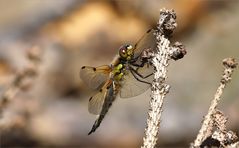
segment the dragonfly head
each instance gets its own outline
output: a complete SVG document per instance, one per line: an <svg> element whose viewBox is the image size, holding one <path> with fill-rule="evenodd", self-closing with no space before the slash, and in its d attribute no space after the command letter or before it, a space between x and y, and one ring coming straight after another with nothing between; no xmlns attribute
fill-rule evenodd
<svg viewBox="0 0 239 148"><path fill-rule="evenodd" d="M131 60L134 54L133 51L133 47L130 45L124 45L120 47L119 50L119 54L121 58L128 61L129 60Z"/></svg>

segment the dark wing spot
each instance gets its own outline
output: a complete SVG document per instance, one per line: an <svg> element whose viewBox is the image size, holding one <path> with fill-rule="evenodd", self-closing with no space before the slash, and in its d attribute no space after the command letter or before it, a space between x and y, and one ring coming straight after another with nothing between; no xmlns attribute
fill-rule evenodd
<svg viewBox="0 0 239 148"><path fill-rule="evenodd" d="M94 66L93 70L96 71L96 68Z"/></svg>
<svg viewBox="0 0 239 148"><path fill-rule="evenodd" d="M84 66L80 69L85 69L85 66Z"/></svg>
<svg viewBox="0 0 239 148"><path fill-rule="evenodd" d="M145 33L149 33L152 29L150 29Z"/></svg>
<svg viewBox="0 0 239 148"><path fill-rule="evenodd" d="M90 97L89 101L93 100L92 99L92 97Z"/></svg>
<svg viewBox="0 0 239 148"><path fill-rule="evenodd" d="M101 92L102 92L102 89L98 90Z"/></svg>
<svg viewBox="0 0 239 148"><path fill-rule="evenodd" d="M109 87L111 86L107 86L107 89L111 88Z"/></svg>

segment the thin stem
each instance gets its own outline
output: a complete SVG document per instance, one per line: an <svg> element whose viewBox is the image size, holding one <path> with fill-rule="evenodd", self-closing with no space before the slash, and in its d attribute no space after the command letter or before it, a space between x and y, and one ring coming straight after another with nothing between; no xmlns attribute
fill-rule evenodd
<svg viewBox="0 0 239 148"><path fill-rule="evenodd" d="M212 134L213 126L214 123L213 114L218 110L216 109L221 99L221 96L226 86L230 81L231 80L231 76L233 72L237 65L237 64L233 58L228 58L223 60L223 64L225 68L223 73L222 78L213 99L210 106L207 114L205 117L196 139L195 140L193 146L194 147L199 147L206 138Z"/></svg>
<svg viewBox="0 0 239 148"><path fill-rule="evenodd" d="M26 89L29 84L26 82L28 78L29 79L34 80L36 77L38 73L38 70L41 58L42 50L37 47L32 47L34 48L30 48L27 53L27 58L29 62L27 67L21 71L17 72L13 80L9 85L8 89L0 95L0 119L2 118L1 115L2 116L4 109L6 109L9 103L13 100L17 93Z"/></svg>

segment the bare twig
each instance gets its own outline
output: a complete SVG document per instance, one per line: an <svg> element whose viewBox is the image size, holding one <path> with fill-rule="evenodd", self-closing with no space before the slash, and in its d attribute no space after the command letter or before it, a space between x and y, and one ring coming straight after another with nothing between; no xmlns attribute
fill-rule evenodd
<svg viewBox="0 0 239 148"><path fill-rule="evenodd" d="M27 89L29 86L30 85L29 81L30 79L30 82L35 78L38 73L38 69L41 58L41 50L35 46L27 51L27 57L29 61L29 63L27 67L21 71L17 72L13 80L10 84L8 88L0 97L0 118L1 118L3 111L11 101L12 100L13 100L15 96L19 91L23 91Z"/></svg>
<svg viewBox="0 0 239 148"><path fill-rule="evenodd" d="M232 74L238 63L232 58L228 58L223 60L224 70L220 84L212 101L209 109L207 114L204 119L201 129L200 129L196 139L195 140L192 147L197 147L201 146L202 142L208 137L209 137L214 134L215 136L217 133L213 132L213 128L215 125L216 124L221 126L215 126L221 131L225 131L225 124L227 120L224 118L222 118L224 116L220 116L221 118L219 118L219 112L218 114L217 108L218 104L221 99L221 96L226 85L230 82ZM223 124L223 126L221 125L219 124Z"/></svg>
<svg viewBox="0 0 239 148"><path fill-rule="evenodd" d="M167 77L167 67L169 64L169 60L172 59L176 60L181 58L186 54L186 50L184 48L181 43L177 42L172 46L170 46L170 42L168 38L169 38L171 34L176 27L177 25L175 21L176 17L176 13L172 10L168 10L164 9L160 11L160 19L158 25L158 30L160 30L156 33L157 45L157 51L153 54L152 63L155 69L154 78L151 90L152 90L152 94L150 102L150 109L148 114L147 125L146 129L145 130L145 136L143 140L143 144L142 148L151 148L155 147L157 140L159 128L163 102L166 95L169 91L170 86L169 85L165 83L165 81Z"/></svg>
<svg viewBox="0 0 239 148"><path fill-rule="evenodd" d="M226 147L228 145L230 145L236 142L237 140L238 142L238 137L236 135L233 131L228 131L226 127L226 123L228 120L222 112L218 110L216 110L213 115L214 125L215 128L216 126L216 130L213 132L211 137L214 139L218 140L221 146Z"/></svg>

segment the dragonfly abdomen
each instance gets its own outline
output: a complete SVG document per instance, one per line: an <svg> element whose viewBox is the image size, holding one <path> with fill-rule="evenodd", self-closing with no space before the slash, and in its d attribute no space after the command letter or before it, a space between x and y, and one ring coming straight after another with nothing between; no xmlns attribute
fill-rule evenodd
<svg viewBox="0 0 239 148"><path fill-rule="evenodd" d="M118 90L116 90L116 87L114 81L111 81L110 85L108 86L107 87L107 92L105 96L106 96L104 101L100 115L98 116L91 130L88 134L89 135L95 131L100 125L109 109L112 105L112 104L115 99L118 92Z"/></svg>

